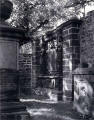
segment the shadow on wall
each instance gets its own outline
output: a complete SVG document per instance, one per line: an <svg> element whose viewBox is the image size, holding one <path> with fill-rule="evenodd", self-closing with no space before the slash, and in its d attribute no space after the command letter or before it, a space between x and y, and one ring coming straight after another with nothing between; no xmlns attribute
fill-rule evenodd
<svg viewBox="0 0 94 120"><path fill-rule="evenodd" d="M19 89L19 97L22 98L26 98L24 99L31 98L32 93L31 84L31 79L29 75L28 77L28 73L27 75L26 71L22 70L21 72L20 70L20 76Z"/></svg>

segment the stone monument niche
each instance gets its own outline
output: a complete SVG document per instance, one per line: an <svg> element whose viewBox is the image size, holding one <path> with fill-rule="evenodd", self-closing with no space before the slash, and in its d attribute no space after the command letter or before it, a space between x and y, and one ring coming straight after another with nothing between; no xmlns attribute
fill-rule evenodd
<svg viewBox="0 0 94 120"><path fill-rule="evenodd" d="M9 18L13 8L13 4L10 1L6 0L0 0L0 120L27 120L29 119L29 115L26 111L26 107L19 101L18 91L19 81L19 75L17 61L18 63L19 46L19 42L22 38L24 34L24 32L23 30L14 28L9 25L6 21Z"/></svg>

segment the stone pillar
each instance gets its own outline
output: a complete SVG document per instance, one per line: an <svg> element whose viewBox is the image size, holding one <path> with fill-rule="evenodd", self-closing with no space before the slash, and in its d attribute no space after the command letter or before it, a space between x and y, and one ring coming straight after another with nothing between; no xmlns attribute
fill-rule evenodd
<svg viewBox="0 0 94 120"><path fill-rule="evenodd" d="M81 23L81 21L77 19L74 19L70 20L67 22L63 24L63 87L64 85L63 90L64 96L65 100L66 100L70 101L72 98L72 71L77 67L80 62L80 42L78 34L79 34L79 30Z"/></svg>
<svg viewBox="0 0 94 120"><path fill-rule="evenodd" d="M11 2L7 0L4 0L0 1L0 120L22 120L22 118L28 116L27 112L25 111L26 109L26 107L19 101L18 90L19 77L18 66L17 59L18 61L19 45L19 40L23 38L22 37L24 34L23 30L18 29L14 28L13 28L4 21L7 19L8 19L11 13L13 6Z"/></svg>
<svg viewBox="0 0 94 120"><path fill-rule="evenodd" d="M38 87L39 82L38 79L39 81L38 77L40 73L40 48L39 43L40 45L40 39L39 38L35 38L35 40L33 40L33 41L32 45L33 43L32 48L33 48L32 53L32 86L34 89L37 85Z"/></svg>
<svg viewBox="0 0 94 120"><path fill-rule="evenodd" d="M20 98L32 98L32 94L31 96L32 92L32 54L23 54L21 53L19 57L19 74L20 72L19 81L19 92Z"/></svg>
<svg viewBox="0 0 94 120"><path fill-rule="evenodd" d="M62 99L63 94L63 90L62 92L63 86L63 80L62 75L63 77L62 67L63 61L62 60L63 54L62 45L63 47L63 42L62 33L60 32L62 32L60 28L57 32L57 61L56 59L57 63L57 76L58 90L58 100L62 100L63 98Z"/></svg>

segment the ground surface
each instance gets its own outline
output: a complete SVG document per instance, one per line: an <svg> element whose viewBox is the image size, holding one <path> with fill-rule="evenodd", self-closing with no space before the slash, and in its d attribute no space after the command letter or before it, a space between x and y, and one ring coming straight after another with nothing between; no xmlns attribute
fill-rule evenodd
<svg viewBox="0 0 94 120"><path fill-rule="evenodd" d="M31 100L27 100L23 101L24 103L27 107L27 109L31 116L32 120L94 120L94 118L89 118L91 119L87 118L84 118L77 113L73 108L72 105L73 107L72 103L66 103L60 102L56 103L51 101L43 100L29 99Z"/></svg>
<svg viewBox="0 0 94 120"><path fill-rule="evenodd" d="M56 102L55 103L56 99L52 99L54 100L51 99L56 97L54 94L54 96L51 94L46 95L48 94L46 93L50 93L49 90L45 89L47 90L43 89L42 90L40 89L37 90L36 89L32 95L32 99L21 99L22 102L27 106L27 110L29 113L31 117L31 120L94 120L94 118L83 118L83 116L77 112L77 111L73 109L73 104L69 102L63 103L65 102ZM51 96L53 97L50 97Z"/></svg>
<svg viewBox="0 0 94 120"><path fill-rule="evenodd" d="M42 89L42 90L38 88L39 89L34 90L34 93L32 93L32 99L21 99L22 102L27 106L27 110L29 113L31 117L31 120L94 120L94 118L83 118L83 116L77 112L77 111L73 109L73 103L71 102L65 102L67 103L61 102L55 102L58 101L54 98L56 98L55 94L54 95L50 93L52 92L46 89ZM55 93L55 91L53 92Z"/></svg>

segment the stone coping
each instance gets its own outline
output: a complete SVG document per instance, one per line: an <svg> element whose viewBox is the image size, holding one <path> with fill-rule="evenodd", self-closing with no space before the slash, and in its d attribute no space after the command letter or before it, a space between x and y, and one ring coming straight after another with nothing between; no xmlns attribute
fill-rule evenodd
<svg viewBox="0 0 94 120"><path fill-rule="evenodd" d="M14 27L11 26L6 23L5 24L1 25L3 24L0 24L0 32L7 32L5 31L11 32L15 32L20 34L26 32L26 30Z"/></svg>
<svg viewBox="0 0 94 120"><path fill-rule="evenodd" d="M14 73L12 72L16 73L14 72L19 73L19 70L13 69L1 68L0 67L0 72L9 72L12 73L10 72Z"/></svg>

